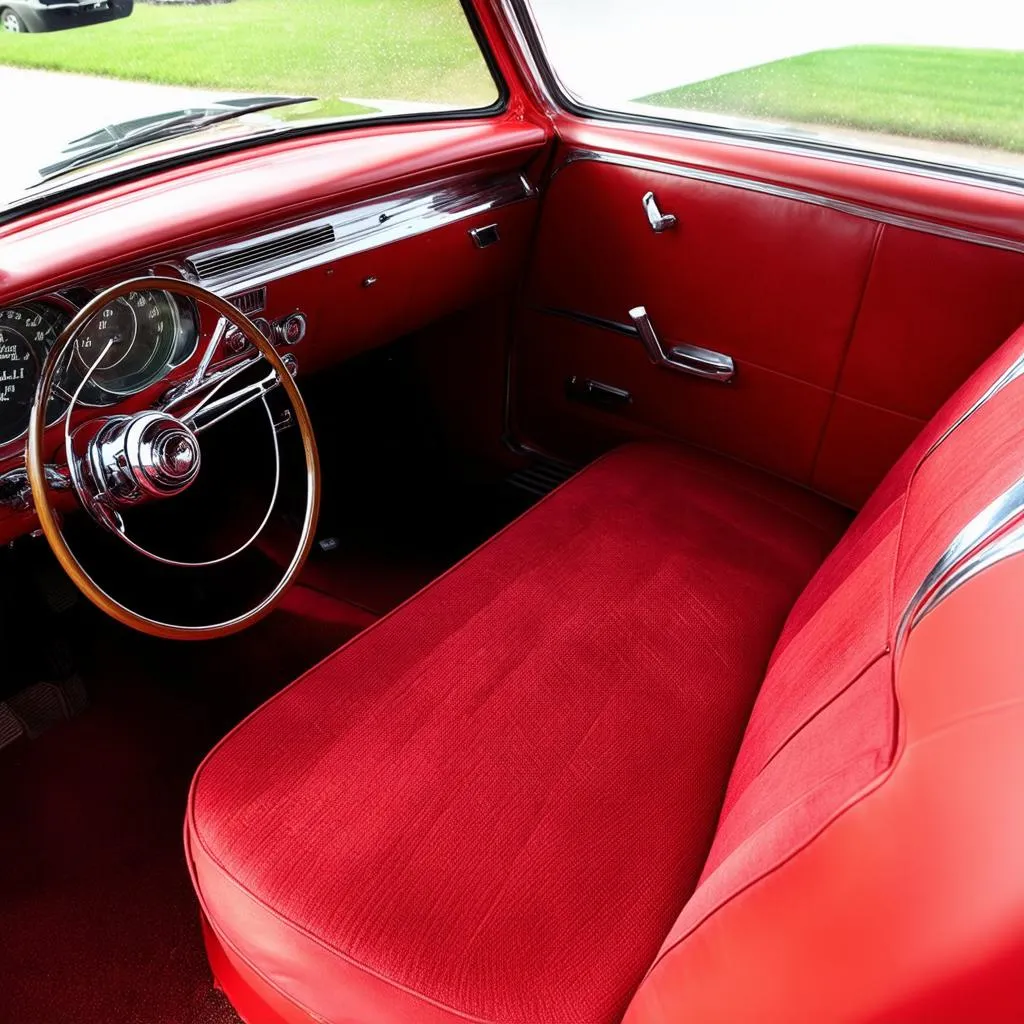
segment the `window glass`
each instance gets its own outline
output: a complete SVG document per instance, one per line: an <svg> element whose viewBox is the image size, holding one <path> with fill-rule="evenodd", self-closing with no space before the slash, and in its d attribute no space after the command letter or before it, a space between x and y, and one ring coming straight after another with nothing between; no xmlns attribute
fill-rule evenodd
<svg viewBox="0 0 1024 1024"><path fill-rule="evenodd" d="M864 0L843 4L806 0L528 0L555 74L571 97L589 107L834 142L865 149L927 157L946 163L996 166L1024 177L1024 4L1007 0Z"/></svg>
<svg viewBox="0 0 1024 1024"><path fill-rule="evenodd" d="M3 118L8 140L0 166L0 207L78 178L160 155L242 137L284 132L322 123L483 109L496 104L500 94L459 0L162 0L158 4L125 0L0 0L0 83L8 100Z"/></svg>

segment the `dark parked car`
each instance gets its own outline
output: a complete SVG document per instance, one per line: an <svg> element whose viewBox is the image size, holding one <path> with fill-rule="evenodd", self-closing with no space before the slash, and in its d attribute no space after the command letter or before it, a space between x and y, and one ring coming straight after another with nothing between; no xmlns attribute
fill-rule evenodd
<svg viewBox="0 0 1024 1024"><path fill-rule="evenodd" d="M3 30L11 32L48 32L87 26L127 17L133 12L134 0L0 0L0 24Z"/></svg>

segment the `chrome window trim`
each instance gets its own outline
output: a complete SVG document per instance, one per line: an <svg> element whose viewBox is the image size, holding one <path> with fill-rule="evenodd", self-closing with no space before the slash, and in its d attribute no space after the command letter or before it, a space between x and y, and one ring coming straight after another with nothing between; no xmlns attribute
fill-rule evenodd
<svg viewBox="0 0 1024 1024"><path fill-rule="evenodd" d="M528 72L526 82L534 91L539 104L550 117L560 109L556 95L549 87L542 68L513 5L506 0L494 0L493 7L511 39Z"/></svg>
<svg viewBox="0 0 1024 1024"><path fill-rule="evenodd" d="M243 251L249 247L271 243L301 230L325 226L333 227L334 241L320 247L267 260L259 265L196 280L217 293L229 295L261 287L281 278L452 224L517 202L536 198L538 191L523 174L513 173L484 179L477 175L461 176L394 193L362 203L343 207L330 214L192 254L187 257L190 270L199 261Z"/></svg>
<svg viewBox="0 0 1024 1024"><path fill-rule="evenodd" d="M569 150L564 160L552 172L552 180L567 167L575 163L592 161L730 187L817 206L875 222L955 240L1024 254L1024 242L995 235L945 225L925 219L886 211L852 201L839 199L800 189L664 161L584 148Z"/></svg>
<svg viewBox="0 0 1024 1024"><path fill-rule="evenodd" d="M924 161L881 151L859 150L815 140L800 141L788 140L782 136L759 133L743 133L742 129L700 125L679 121L678 126L659 120L644 120L640 115L628 120L601 116L599 111L587 117L587 124L599 129L622 131L639 134L731 145L763 152L779 153L845 165L899 173L962 186L966 183L986 190L1024 197L1024 177L1001 175L995 172L986 172L971 165L950 165Z"/></svg>

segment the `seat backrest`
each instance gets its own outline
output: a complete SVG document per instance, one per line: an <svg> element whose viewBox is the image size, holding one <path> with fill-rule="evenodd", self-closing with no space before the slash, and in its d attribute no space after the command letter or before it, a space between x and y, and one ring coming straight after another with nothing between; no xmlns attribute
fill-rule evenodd
<svg viewBox="0 0 1024 1024"><path fill-rule="evenodd" d="M629 1009L628 1024L720 1020L1024 1020L1024 564L1013 529L1024 514L1024 329L1020 330L954 395L892 470L795 605L773 656L735 764L714 842L698 887L684 908Z"/></svg>

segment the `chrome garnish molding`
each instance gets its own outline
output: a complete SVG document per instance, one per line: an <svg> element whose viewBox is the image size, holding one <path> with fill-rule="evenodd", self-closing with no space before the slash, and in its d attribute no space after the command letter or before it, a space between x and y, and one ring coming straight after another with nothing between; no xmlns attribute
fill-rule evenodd
<svg viewBox="0 0 1024 1024"><path fill-rule="evenodd" d="M603 151L578 148L571 150L553 172L552 178L574 163L596 162L730 187L826 208L863 219L956 240L1014 252L1024 252L1024 242L1012 239L942 224L937 222L884 210L859 203L835 198L818 193L729 174L652 159Z"/></svg>
<svg viewBox="0 0 1024 1024"><path fill-rule="evenodd" d="M224 295L252 290L281 277L423 233L538 195L535 187L519 172L496 177L462 176L397 193L346 208L328 216L191 255L187 263L202 285Z"/></svg>

